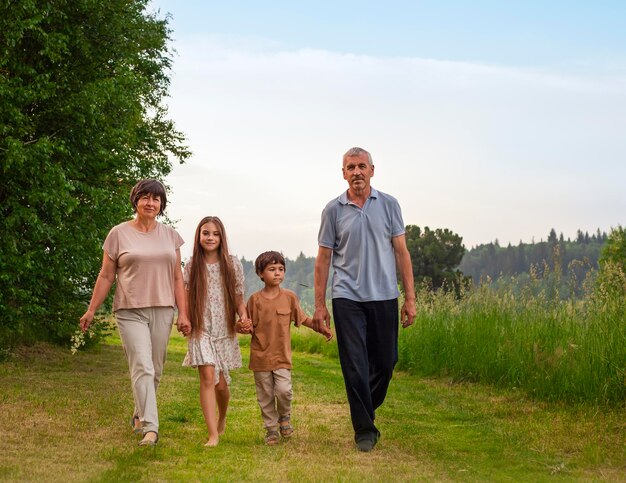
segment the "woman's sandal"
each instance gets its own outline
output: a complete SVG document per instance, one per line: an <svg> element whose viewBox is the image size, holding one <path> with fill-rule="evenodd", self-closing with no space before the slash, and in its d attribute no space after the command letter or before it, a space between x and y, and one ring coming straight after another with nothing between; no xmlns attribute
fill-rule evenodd
<svg viewBox="0 0 626 483"><path fill-rule="evenodd" d="M144 435L143 439L139 442L139 446L156 446L158 442L159 438L158 434L154 431L149 431L144 434ZM148 437L148 436L151 432L155 435L155 439L149 438Z"/></svg>
<svg viewBox="0 0 626 483"><path fill-rule="evenodd" d="M267 431L266 435L264 439L266 445L275 445L279 443L279 435L277 431Z"/></svg>
<svg viewBox="0 0 626 483"><path fill-rule="evenodd" d="M283 438L288 438L292 435L293 431L294 431L292 426L290 425L289 421L284 421L287 423L285 424L280 424L280 433Z"/></svg>
<svg viewBox="0 0 626 483"><path fill-rule="evenodd" d="M134 434L141 434L143 431L141 425L137 426L136 423L136 421L140 421L139 417L135 415L131 418L130 423Z"/></svg>

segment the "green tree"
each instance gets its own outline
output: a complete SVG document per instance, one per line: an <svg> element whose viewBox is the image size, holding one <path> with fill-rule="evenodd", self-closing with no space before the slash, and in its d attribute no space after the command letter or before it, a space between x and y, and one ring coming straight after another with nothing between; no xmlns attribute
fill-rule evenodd
<svg viewBox="0 0 626 483"><path fill-rule="evenodd" d="M466 251L460 236L447 229L439 229L432 230L426 226L423 231L419 226L407 225L406 230L407 247L411 256L416 287L426 284L435 289L444 288L457 289L463 277L462 273L457 269Z"/></svg>
<svg viewBox="0 0 626 483"><path fill-rule="evenodd" d="M608 236L600 254L599 263L601 268L607 264L611 264L617 267L621 268L622 272L626 274L626 229L619 224L617 228L613 228Z"/></svg>
<svg viewBox="0 0 626 483"><path fill-rule="evenodd" d="M1 0L0 13L0 228L2 235L0 242L0 345L29 340L63 341L74 330L99 269L102 255L101 244L109 229L131 214L128 199L129 190L138 179L146 177L163 178L171 169L171 157L182 161L189 156L182 134L176 130L163 104L169 85L168 73L171 61L168 45L170 33L166 20L145 12L147 0L111 0L104 2L80 0L50 2L42 0Z"/></svg>
<svg viewBox="0 0 626 483"><path fill-rule="evenodd" d="M626 231L620 224L618 227L612 229L603 248L599 259L600 271L597 281L599 289L596 291L603 304L618 304L623 300L626 293ZM622 318L624 313L622 308L620 311Z"/></svg>

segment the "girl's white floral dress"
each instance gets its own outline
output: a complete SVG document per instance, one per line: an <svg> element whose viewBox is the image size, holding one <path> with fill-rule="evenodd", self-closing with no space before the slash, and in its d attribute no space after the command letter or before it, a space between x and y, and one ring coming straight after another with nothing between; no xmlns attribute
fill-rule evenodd
<svg viewBox="0 0 626 483"><path fill-rule="evenodd" d="M215 365L215 383L218 384L221 373L225 378L228 385L231 381L230 370L242 367L242 358L236 334L230 335L226 323L225 308L223 286L220 271L220 262L207 264L208 280L207 286L208 290L204 313L204 327L200 338L188 338L188 351L182 364L183 366L194 367L205 365ZM235 256L231 256L235 273L236 285L235 292L243 297L244 289L244 277L242 264ZM188 283L191 263L186 263L184 271L184 279L186 284Z"/></svg>

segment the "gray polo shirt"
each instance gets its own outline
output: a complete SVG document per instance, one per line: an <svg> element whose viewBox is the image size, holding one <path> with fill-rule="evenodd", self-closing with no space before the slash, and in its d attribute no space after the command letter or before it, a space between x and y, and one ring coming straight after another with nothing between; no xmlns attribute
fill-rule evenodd
<svg viewBox="0 0 626 483"><path fill-rule="evenodd" d="M318 242L320 246L332 249L332 265L334 270L332 281L332 298L345 298L360 302L390 300L398 297L399 293L397 281L395 257L391 239L405 233L405 229L399 204L396 199L371 187L371 192L362 209L347 200L347 191L328 203L322 213Z"/></svg>

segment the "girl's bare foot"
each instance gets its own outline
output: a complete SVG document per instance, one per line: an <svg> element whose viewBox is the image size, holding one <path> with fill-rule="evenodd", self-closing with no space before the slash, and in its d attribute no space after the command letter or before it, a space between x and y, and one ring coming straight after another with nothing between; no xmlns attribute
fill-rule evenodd
<svg viewBox="0 0 626 483"><path fill-rule="evenodd" d="M219 441L219 437L217 436L213 437L209 437L208 441L206 442L204 446L207 447L215 447L218 445Z"/></svg>
<svg viewBox="0 0 626 483"><path fill-rule="evenodd" d="M217 428L219 436L220 435L224 434L225 430L226 423L226 419L224 416L223 420L221 417L218 421Z"/></svg>

